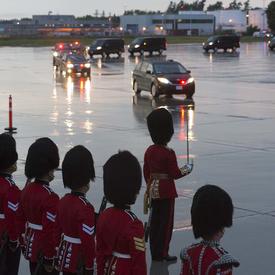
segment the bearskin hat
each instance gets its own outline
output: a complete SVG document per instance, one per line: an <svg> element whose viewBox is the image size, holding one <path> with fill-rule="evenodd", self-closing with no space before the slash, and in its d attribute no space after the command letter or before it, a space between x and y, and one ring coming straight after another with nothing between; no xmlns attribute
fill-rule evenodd
<svg viewBox="0 0 275 275"><path fill-rule="evenodd" d="M195 238L203 237L201 238L211 237L225 227L229 227L232 226L233 212L233 206L231 198L228 193L219 187L214 185L205 185L198 189L194 196L192 205L191 210L191 222L193 227L193 231Z"/></svg>
<svg viewBox="0 0 275 275"><path fill-rule="evenodd" d="M1 135L0 133L0 171L4 170L10 167L14 164L15 164L18 159L18 155L16 151L16 144L15 140L11 135L6 133L2 133Z"/></svg>
<svg viewBox="0 0 275 275"><path fill-rule="evenodd" d="M38 138L30 147L28 151L25 167L25 174L28 179L44 177L42 176L46 175L50 171L57 168L59 165L59 154L57 145L50 139L46 137L42 138Z"/></svg>
<svg viewBox="0 0 275 275"><path fill-rule="evenodd" d="M69 188L73 190L79 188L88 184L91 180L93 181L95 177L94 163L92 155L88 149L81 145L78 145L69 150L66 154L62 164L62 174L64 186Z"/></svg>
<svg viewBox="0 0 275 275"><path fill-rule="evenodd" d="M161 145L166 145L171 139L174 133L173 122L172 116L171 114L167 109L163 108L159 108L154 110L148 115L147 120L147 124L149 132L153 142L156 144Z"/></svg>
<svg viewBox="0 0 275 275"><path fill-rule="evenodd" d="M112 156L105 164L103 168L103 174L104 194L108 201L118 207L124 207L135 203L137 194L138 194L141 187L142 179L142 174L140 165L136 157L128 151L120 151L120 152Z"/></svg>

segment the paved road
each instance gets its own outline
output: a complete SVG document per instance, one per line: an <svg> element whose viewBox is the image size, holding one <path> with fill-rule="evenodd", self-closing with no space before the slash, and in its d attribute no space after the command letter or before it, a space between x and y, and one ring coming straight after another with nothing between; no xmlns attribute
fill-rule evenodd
<svg viewBox="0 0 275 275"><path fill-rule="evenodd" d="M134 153L142 163L145 149L151 142L145 124L146 115L156 106L167 106L172 112L175 124L175 134L170 145L177 153L179 164L186 163L186 119L189 119L190 152L195 164L195 168L191 175L177 182L179 196L176 206L175 229L171 246L171 254L179 254L180 248L193 242L189 213L192 197L197 188L205 184L216 184L226 189L232 196L235 205L234 226L226 231L222 244L241 262L241 266L234 274L251 275L274 275L275 241L274 233L275 223L275 202L274 173L275 146L274 131L275 107L275 78L274 73L275 53L269 52L265 43L242 44L239 54L231 53L203 54L199 45L171 45L163 58L181 61L191 72L196 81L196 90L193 106L180 97L169 99L152 100L149 94L145 92L139 97L133 97L130 80L131 72L139 58L125 58L106 61L93 60L91 80L66 78L53 72L50 48L0 48L0 125L1 129L7 126L7 113L8 95L12 93L14 101L14 123L18 130L16 137L20 159L16 179L20 187L24 187L23 165L29 145L37 138L43 136L50 136L59 146L62 159L67 150L76 144L83 144L91 150L95 158L97 178L88 195L95 208L99 207L102 194L102 166L110 155L121 149L127 149ZM168 266L164 264L151 264L148 256L148 266L152 274L179 274L180 263ZM61 195L65 193L61 181L61 173L57 172L53 188ZM133 209L141 218L143 189ZM27 264L22 259L21 274L26 274Z"/></svg>

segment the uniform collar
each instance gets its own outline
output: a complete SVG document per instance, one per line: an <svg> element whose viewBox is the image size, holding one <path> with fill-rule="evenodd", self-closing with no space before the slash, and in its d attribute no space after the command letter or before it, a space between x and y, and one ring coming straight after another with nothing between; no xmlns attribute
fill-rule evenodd
<svg viewBox="0 0 275 275"><path fill-rule="evenodd" d="M202 244L207 246L216 247L220 245L219 241L209 240L202 240L201 244L202 242Z"/></svg>
<svg viewBox="0 0 275 275"><path fill-rule="evenodd" d="M42 185L46 185L49 186L49 182L44 180L39 179L35 179L35 181L34 182Z"/></svg>
<svg viewBox="0 0 275 275"><path fill-rule="evenodd" d="M71 191L71 194L75 196L84 197L85 197L85 193L75 191Z"/></svg>
<svg viewBox="0 0 275 275"><path fill-rule="evenodd" d="M12 178L12 175L8 173L6 173L0 172L0 177L4 177L5 179L5 177Z"/></svg>

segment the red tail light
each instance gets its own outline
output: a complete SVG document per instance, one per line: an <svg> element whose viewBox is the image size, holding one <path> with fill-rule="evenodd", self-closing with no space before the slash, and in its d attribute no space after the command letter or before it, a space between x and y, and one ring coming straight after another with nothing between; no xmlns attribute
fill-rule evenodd
<svg viewBox="0 0 275 275"><path fill-rule="evenodd" d="M185 80L181 80L178 82L182 85L185 85L186 83L186 81Z"/></svg>
<svg viewBox="0 0 275 275"><path fill-rule="evenodd" d="M64 45L63 44L59 44L59 49L63 49Z"/></svg>
<svg viewBox="0 0 275 275"><path fill-rule="evenodd" d="M80 67L83 68L84 66L84 64L80 64Z"/></svg>

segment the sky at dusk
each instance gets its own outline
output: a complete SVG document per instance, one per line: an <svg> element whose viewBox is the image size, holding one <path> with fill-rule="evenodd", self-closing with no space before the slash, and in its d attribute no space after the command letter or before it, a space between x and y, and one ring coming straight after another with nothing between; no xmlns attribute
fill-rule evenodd
<svg viewBox="0 0 275 275"><path fill-rule="evenodd" d="M110 12L118 15L122 14L125 9L159 10L165 11L169 3L169 0L102 0L98 1L92 0L44 0L0 0L0 19L4 19L30 17L34 14L46 14L51 11L55 14L73 14L77 16L82 16L88 14L94 14L96 9L101 13L104 9L107 16ZM251 7L263 7L263 5L267 5L271 0L251 0ZM214 3L218 0L206 0L206 5ZM223 1L226 7L231 0ZM193 2L193 0L188 0L185 2ZM178 0L174 1L178 3Z"/></svg>

